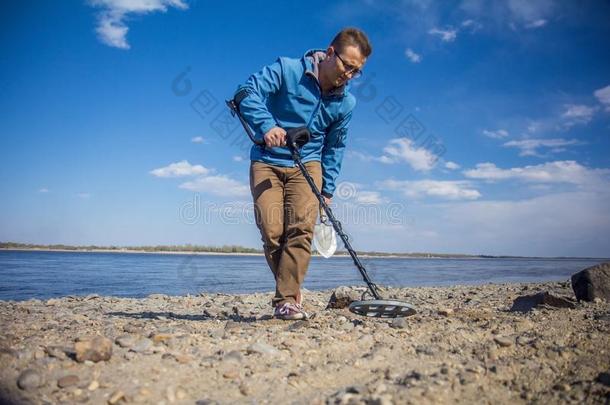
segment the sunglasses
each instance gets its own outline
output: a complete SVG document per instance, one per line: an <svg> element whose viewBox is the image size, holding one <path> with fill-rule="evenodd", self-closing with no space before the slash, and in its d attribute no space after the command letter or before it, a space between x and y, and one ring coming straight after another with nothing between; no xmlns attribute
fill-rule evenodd
<svg viewBox="0 0 610 405"><path fill-rule="evenodd" d="M334 52L337 57L341 62L345 71L344 74L351 74L352 79L353 78L357 78L361 76L363 72L358 68L347 63L344 60L339 54L338 52Z"/></svg>

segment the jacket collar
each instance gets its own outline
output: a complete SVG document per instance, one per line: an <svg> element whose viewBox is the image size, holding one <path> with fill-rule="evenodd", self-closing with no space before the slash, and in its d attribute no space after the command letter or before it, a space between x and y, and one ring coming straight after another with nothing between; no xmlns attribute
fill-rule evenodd
<svg viewBox="0 0 610 405"><path fill-rule="evenodd" d="M324 49L313 49L306 52L303 57L303 61L305 66L305 72L304 74L313 78L319 86L319 63L326 58L326 53ZM343 86L336 87L330 90L328 93L324 94L324 97L338 97L340 98L346 95L347 88L346 84L341 85Z"/></svg>

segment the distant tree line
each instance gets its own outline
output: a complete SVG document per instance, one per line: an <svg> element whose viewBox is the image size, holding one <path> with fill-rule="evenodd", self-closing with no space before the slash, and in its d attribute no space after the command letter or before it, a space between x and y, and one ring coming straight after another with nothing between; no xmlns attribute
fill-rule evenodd
<svg viewBox="0 0 610 405"><path fill-rule="evenodd" d="M203 252L226 253L262 253L262 250L235 245L211 246L201 246L188 244L182 245L167 245L145 246L112 246L80 245L78 246L59 244L44 245L12 242L0 242L0 249L37 249L60 250L80 251L87 250L133 251L154 252Z"/></svg>

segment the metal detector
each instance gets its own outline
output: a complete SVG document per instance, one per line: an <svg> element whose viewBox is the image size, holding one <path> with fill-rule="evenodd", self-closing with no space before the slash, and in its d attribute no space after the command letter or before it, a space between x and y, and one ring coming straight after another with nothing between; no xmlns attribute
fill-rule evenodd
<svg viewBox="0 0 610 405"><path fill-rule="evenodd" d="M311 135L309 129L305 126L286 130L286 145L290 150L293 160L300 170L307 181L336 232L340 237L368 287L370 293L374 299L364 300L364 293L361 301L354 301L349 306L350 311L363 316L389 318L410 316L416 313L412 305L401 301L393 300L386 300L382 298L376 285L370 278L365 268L360 261L355 251L350 244L348 236L343 232L341 223L335 217L331 209L326 203L321 193L302 161L300 155L300 150L309 140ZM236 100L229 100L225 102L234 116L238 117L247 134L254 144L265 147L265 141L256 139L251 129L241 114Z"/></svg>

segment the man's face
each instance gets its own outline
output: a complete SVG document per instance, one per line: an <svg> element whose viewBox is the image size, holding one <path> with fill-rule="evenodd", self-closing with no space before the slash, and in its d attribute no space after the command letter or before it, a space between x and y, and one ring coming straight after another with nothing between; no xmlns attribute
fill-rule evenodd
<svg viewBox="0 0 610 405"><path fill-rule="evenodd" d="M332 46L327 49L327 68L325 74L325 80L333 86L331 87L340 87L355 76L358 76L366 61L358 47L354 46L346 46L340 51L338 51Z"/></svg>

